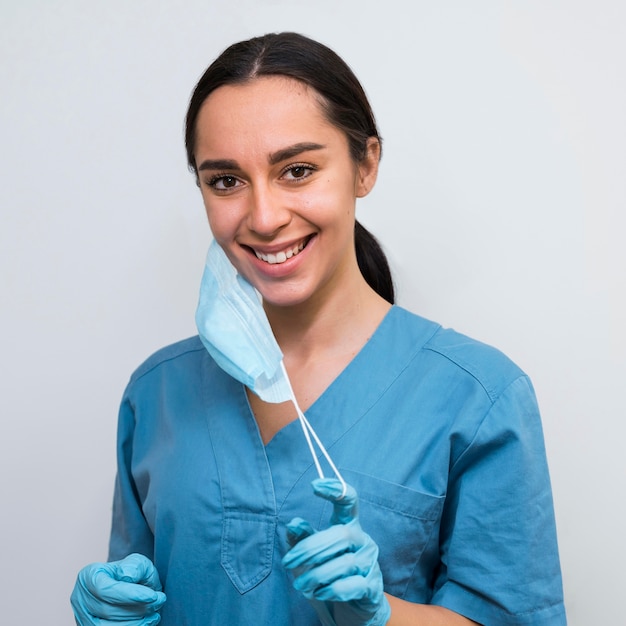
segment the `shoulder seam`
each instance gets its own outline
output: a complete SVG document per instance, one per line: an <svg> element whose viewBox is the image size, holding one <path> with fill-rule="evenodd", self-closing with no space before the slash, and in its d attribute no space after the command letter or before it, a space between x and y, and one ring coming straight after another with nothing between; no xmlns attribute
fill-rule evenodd
<svg viewBox="0 0 626 626"><path fill-rule="evenodd" d="M509 381L502 389L500 393L497 397L493 398L489 394L490 403L477 425L469 442L457 457L451 465L450 469L452 470L453 468L473 445L480 431L488 418L491 414L500 398L514 385L523 380L528 384L530 380L527 374L521 372L518 376ZM481 384L481 387L485 388L477 377L470 372L467 372L476 380Z"/></svg>
<svg viewBox="0 0 626 626"><path fill-rule="evenodd" d="M467 373L476 381L485 392L491 402L494 403L503 392L514 382L520 378L527 377L527 374L516 365L509 361L516 371L516 375L510 377L503 386L499 384L498 389L489 387L485 381L474 370L468 362L456 355L453 357L445 351L426 343L423 348L439 355ZM505 359L509 359L504 354Z"/></svg>
<svg viewBox="0 0 626 626"><path fill-rule="evenodd" d="M130 378L130 383L136 382L165 363L172 361L184 355L205 350L204 346L200 345L198 346L186 348L169 355L156 359L157 352L151 357L150 357L134 371ZM155 362L148 365L149 361L153 359L155 358ZM189 341L193 339L193 337L183 341ZM165 350L168 348L164 348L161 350Z"/></svg>

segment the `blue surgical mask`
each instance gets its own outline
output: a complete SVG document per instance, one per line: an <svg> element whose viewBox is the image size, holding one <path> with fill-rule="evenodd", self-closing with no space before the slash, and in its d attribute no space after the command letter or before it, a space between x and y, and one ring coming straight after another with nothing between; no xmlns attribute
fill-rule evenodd
<svg viewBox="0 0 626 626"><path fill-rule="evenodd" d="M209 247L200 289L199 302L196 313L196 323L201 341L209 353L220 367L231 376L242 383L263 400L270 403L293 402L319 475L324 476L311 441L312 436L337 477L345 484L330 457L300 408L290 383L281 352L261 303L259 295L251 284L239 274L217 242L213 241Z"/></svg>
<svg viewBox="0 0 626 626"><path fill-rule="evenodd" d="M234 378L240 381L266 402L275 403L291 400L291 388L281 366L283 355L275 339L259 297L253 286L237 272L219 245L213 240L208 252L200 292L199 302L196 314L196 324L203 344L220 367Z"/></svg>

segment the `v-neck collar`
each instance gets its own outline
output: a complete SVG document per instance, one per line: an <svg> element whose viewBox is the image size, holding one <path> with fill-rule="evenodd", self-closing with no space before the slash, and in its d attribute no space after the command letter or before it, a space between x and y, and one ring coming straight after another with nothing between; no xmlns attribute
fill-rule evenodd
<svg viewBox="0 0 626 626"><path fill-rule="evenodd" d="M379 400L407 366L411 360L441 326L414 315L395 304L387 313L369 340L304 414L335 463L332 452L334 446ZM314 466L299 421L295 420L279 430L265 446L266 454L270 467L288 466L294 485L295 475L302 475ZM283 473L275 471L273 481L279 508L283 495L289 492L289 484L279 485L278 481L283 478ZM325 473L332 476L332 471L319 452L318 457ZM421 321L417 324L405 324L408 316Z"/></svg>

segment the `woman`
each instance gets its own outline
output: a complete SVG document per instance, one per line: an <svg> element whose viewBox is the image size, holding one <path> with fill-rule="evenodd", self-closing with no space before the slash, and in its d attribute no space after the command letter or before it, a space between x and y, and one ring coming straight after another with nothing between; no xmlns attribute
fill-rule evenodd
<svg viewBox="0 0 626 626"><path fill-rule="evenodd" d="M186 142L189 166L196 175L214 238L239 274L256 288L284 359L295 397L348 485L331 480L312 481L316 476L291 402L269 403L221 369L197 337L158 351L133 374L122 403L118 436L118 470L109 563L89 565L80 572L72 600L78 623L162 624L335 624L342 626L469 624L565 624L550 487L538 411L529 379L501 353L396 307L387 263L374 238L355 221L355 202L374 188L382 144L367 97L348 66L327 47L299 35L283 32L232 45L205 71L192 96L187 116Z"/></svg>

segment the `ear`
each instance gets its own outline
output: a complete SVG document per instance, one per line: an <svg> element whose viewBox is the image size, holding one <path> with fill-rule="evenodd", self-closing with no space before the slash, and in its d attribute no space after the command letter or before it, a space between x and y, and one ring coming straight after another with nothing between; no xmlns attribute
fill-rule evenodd
<svg viewBox="0 0 626 626"><path fill-rule="evenodd" d="M381 148L379 140L375 137L371 137L367 139L366 149L366 153L363 159L357 166L356 197L364 197L371 191L377 179L379 160L380 160Z"/></svg>

